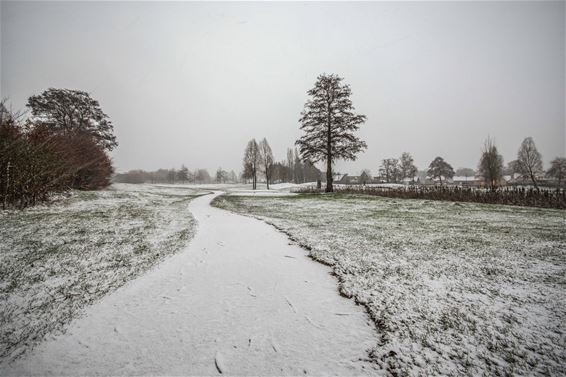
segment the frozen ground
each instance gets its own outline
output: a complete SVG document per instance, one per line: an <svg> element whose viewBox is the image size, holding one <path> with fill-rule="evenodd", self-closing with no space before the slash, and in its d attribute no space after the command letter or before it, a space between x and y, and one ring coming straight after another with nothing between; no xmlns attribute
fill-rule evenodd
<svg viewBox="0 0 566 377"><path fill-rule="evenodd" d="M28 354L11 364L0 365L1 375L215 375L220 373L232 375L375 375L375 364L368 361L368 353L375 344L375 327L364 308L339 295L330 269L311 260L303 249L289 242L288 237L261 221L213 208L209 204L212 197L208 195L190 201L189 209L198 222L198 230L188 247L87 309L84 316L72 322L65 334L48 339Z"/></svg>
<svg viewBox="0 0 566 377"><path fill-rule="evenodd" d="M416 200L398 200L386 198L334 194L330 195L304 195L281 197L248 197L224 196L217 199L216 206L263 219L289 234L292 239L308 248L313 258L333 266L340 280L340 291L367 306L380 333L372 356L381 368L395 375L566 375L566 212L558 210Z"/></svg>
<svg viewBox="0 0 566 377"><path fill-rule="evenodd" d="M0 211L0 365L14 359L27 351L44 338L61 332L70 321L80 315L84 308L182 248L193 234L195 223L187 208L189 201L200 193L195 189L144 185L115 185L107 190L92 192L74 192L70 199L61 200L49 206L40 206L21 211Z"/></svg>

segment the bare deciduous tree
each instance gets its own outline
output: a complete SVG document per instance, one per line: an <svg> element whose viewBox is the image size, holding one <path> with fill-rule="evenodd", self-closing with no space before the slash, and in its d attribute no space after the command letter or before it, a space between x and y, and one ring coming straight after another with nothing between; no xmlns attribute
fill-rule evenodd
<svg viewBox="0 0 566 377"><path fill-rule="evenodd" d="M547 172L547 176L550 177L557 179L558 183L558 187L562 187L561 186L562 179L566 177L566 158L562 157L557 157L551 162L551 166Z"/></svg>
<svg viewBox="0 0 566 377"><path fill-rule="evenodd" d="M341 83L343 79L334 74L323 74L318 77L314 87L306 93L312 98L307 101L301 114L300 123L304 134L296 143L299 147L301 155L303 161L308 160L312 162L325 161L327 166L326 177L326 192L333 192L333 185L332 164L336 159L355 160L357 154L367 148L366 143L353 134L358 130L360 125L365 122L367 116L355 114L351 99L351 90L349 85Z"/></svg>
<svg viewBox="0 0 566 377"><path fill-rule="evenodd" d="M388 183L394 183L398 181L401 175L401 171L399 165L399 160L394 158L389 159L383 159L380 167L379 171L381 178L385 180Z"/></svg>
<svg viewBox="0 0 566 377"><path fill-rule="evenodd" d="M369 169L363 169L360 175L360 183L363 185L365 185L371 182L372 176L371 178L371 173Z"/></svg>
<svg viewBox="0 0 566 377"><path fill-rule="evenodd" d="M270 146L265 137L259 144L259 155L260 165L263 172L265 176L266 180L267 189L269 190L269 185L271 178L273 170L273 154Z"/></svg>
<svg viewBox="0 0 566 377"><path fill-rule="evenodd" d="M287 150L287 160L288 174L287 181L290 182L294 181L294 154L293 149L289 148Z"/></svg>
<svg viewBox="0 0 566 377"><path fill-rule="evenodd" d="M518 168L521 174L525 177L530 178L534 186L538 191L538 186L536 178L537 175L542 173L543 171L542 159L541 155L538 151L532 137L526 137L523 141L519 149L517 157L517 162Z"/></svg>
<svg viewBox="0 0 566 377"><path fill-rule="evenodd" d="M216 178L215 176L216 183L224 183L227 181L228 177L228 172L227 172L220 167L219 167L216 172Z"/></svg>
<svg viewBox="0 0 566 377"><path fill-rule="evenodd" d="M401 156L400 161L400 167L401 177L402 179L409 178L414 181L414 177L416 176L418 170L416 166L414 165L414 161L412 157L408 152L404 152Z"/></svg>
<svg viewBox="0 0 566 377"><path fill-rule="evenodd" d="M251 139L248 143L245 150L244 161L244 178L248 179L252 179L252 188L255 190L257 186L257 173L259 162L259 148L257 143L255 139Z"/></svg>
<svg viewBox="0 0 566 377"><path fill-rule="evenodd" d="M483 152L478 165L478 171L490 188L491 190L495 190L501 181L503 172L503 157L499 154L496 146L494 142L491 138L488 138L485 143Z"/></svg>

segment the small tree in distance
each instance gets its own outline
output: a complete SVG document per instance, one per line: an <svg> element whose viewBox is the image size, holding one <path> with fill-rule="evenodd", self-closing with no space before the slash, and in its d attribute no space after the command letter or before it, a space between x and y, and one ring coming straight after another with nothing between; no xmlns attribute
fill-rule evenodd
<svg viewBox="0 0 566 377"><path fill-rule="evenodd" d="M391 159L386 159L382 160L382 163L379 170L381 178L385 180L388 183L396 183L400 179L401 173L399 164L399 160L394 158L389 158Z"/></svg>
<svg viewBox="0 0 566 377"><path fill-rule="evenodd" d="M358 130L360 125L365 122L367 116L355 114L351 99L351 90L349 85L342 83L342 78L334 74L323 74L318 76L315 86L306 93L311 97L307 101L301 114L300 123L300 129L304 131L304 135L295 143L299 146L300 153L303 161L308 160L312 163L326 161L326 192L333 192L333 183L332 164L336 159L355 160L357 154L367 148L366 143L353 134Z"/></svg>
<svg viewBox="0 0 566 377"><path fill-rule="evenodd" d="M491 190L495 190L502 178L503 172L503 157L499 154L496 146L491 138L488 138L484 144L484 148L478 167L478 171L490 188Z"/></svg>
<svg viewBox="0 0 566 377"><path fill-rule="evenodd" d="M404 179L408 178L414 181L414 177L415 177L418 171L417 167L414 165L414 161L412 157L408 152L404 152L401 156L400 161L400 170L401 178Z"/></svg>
<svg viewBox="0 0 566 377"><path fill-rule="evenodd" d="M446 162L442 157L436 157L430 164L427 172L430 177L434 179L434 178L438 178L442 185L442 178L451 179L454 175L454 171L451 165Z"/></svg>
<svg viewBox="0 0 566 377"><path fill-rule="evenodd" d="M523 176L530 178L534 186L538 191L538 186L536 178L537 175L542 173L543 169L541 154L538 151L532 137L526 137L523 141L519 149L517 157L517 163L519 171Z"/></svg>
<svg viewBox="0 0 566 377"><path fill-rule="evenodd" d="M259 144L259 158L261 167L266 179L267 188L269 191L269 184L272 176L273 168L273 154L270 146L265 137Z"/></svg>
<svg viewBox="0 0 566 377"><path fill-rule="evenodd" d="M244 178L248 179L252 179L252 188L255 190L257 186L257 172L259 164L259 148L257 143L255 139L251 139L248 143L245 150L244 161Z"/></svg>
<svg viewBox="0 0 566 377"><path fill-rule="evenodd" d="M371 178L371 173L369 169L363 169L360 175L360 183L363 185L365 185L371 182L372 176Z"/></svg>
<svg viewBox="0 0 566 377"><path fill-rule="evenodd" d="M182 183L186 183L188 181L189 177L189 172L188 168L184 165L182 165L180 169L177 172L177 180Z"/></svg>
<svg viewBox="0 0 566 377"><path fill-rule="evenodd" d="M457 169L456 170L455 175L458 176L466 177L466 178L475 176L475 170L471 168L459 168Z"/></svg>
<svg viewBox="0 0 566 377"><path fill-rule="evenodd" d="M557 157L551 162L551 166L547 172L547 176L550 177L557 179L558 183L558 187L561 187L561 183L562 181L566 176L566 158L562 157Z"/></svg>

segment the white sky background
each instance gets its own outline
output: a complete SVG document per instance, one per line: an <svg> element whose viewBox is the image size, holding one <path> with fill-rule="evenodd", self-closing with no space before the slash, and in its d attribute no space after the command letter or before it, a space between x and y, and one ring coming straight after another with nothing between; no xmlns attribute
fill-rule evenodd
<svg viewBox="0 0 566 377"><path fill-rule="evenodd" d="M565 153L565 4L561 2L531 3L527 2L311 3L65 3L1 2L1 97L9 97L13 108L22 110L28 97L50 87L88 90L113 121L120 146L112 154L118 171L178 167L183 163L192 169L203 166L213 172L219 166L239 173L247 140L268 138L277 160L285 159L285 152L300 135L298 120L309 89L321 72L340 74L352 86L355 109L369 118L358 133L369 146L356 162L339 162L336 170L357 175L363 167L376 173L382 158L397 157L404 151L412 153L420 170L425 168L436 155L442 156L455 167L476 167L485 137L493 136L506 162L516 158L517 149L525 136L533 136L545 162Z"/></svg>

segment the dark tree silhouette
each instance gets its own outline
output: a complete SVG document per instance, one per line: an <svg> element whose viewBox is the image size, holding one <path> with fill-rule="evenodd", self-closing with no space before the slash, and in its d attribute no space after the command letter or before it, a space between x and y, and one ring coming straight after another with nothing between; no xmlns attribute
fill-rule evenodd
<svg viewBox="0 0 566 377"><path fill-rule="evenodd" d="M111 150L118 145L116 138L113 133L113 126L107 115L102 111L98 102L90 97L87 92L75 90L50 88L39 95L31 96L28 100L27 105L31 110L31 120L35 125L48 127L53 132L57 131L66 134L76 133L89 135L94 139L97 144L105 150Z"/></svg>
<svg viewBox="0 0 566 377"><path fill-rule="evenodd" d="M257 171L259 166L260 158L259 151L259 147L255 139L251 139L248 143L245 150L244 159L244 178L252 178L252 188L255 190L257 186Z"/></svg>
<svg viewBox="0 0 566 377"><path fill-rule="evenodd" d="M265 137L259 144L258 146L260 165L265 176L266 180L267 189L269 190L269 186L273 171L273 155L272 150Z"/></svg>
<svg viewBox="0 0 566 377"><path fill-rule="evenodd" d="M414 163L413 157L407 152L403 152L401 156L399 163L400 174L402 179L409 178L413 180L416 175L418 170Z"/></svg>
<svg viewBox="0 0 566 377"><path fill-rule="evenodd" d="M526 137L523 141L519 149L517 158L517 162L518 168L523 177L527 177L530 178L534 186L538 191L538 186L536 178L537 175L542 173L543 170L542 159L541 155L538 151L532 137Z"/></svg>
<svg viewBox="0 0 566 377"><path fill-rule="evenodd" d="M551 161L551 166L547 172L546 175L549 177L557 179L558 187L561 187L562 180L566 177L566 158L562 157L558 157Z"/></svg>
<svg viewBox="0 0 566 377"><path fill-rule="evenodd" d="M490 188L491 190L495 190L502 178L503 172L503 157L499 153L492 139L488 138L485 143L484 148L478 167L478 171Z"/></svg>
<svg viewBox="0 0 566 377"><path fill-rule="evenodd" d="M429 176L433 178L437 178L440 180L440 184L442 184L442 177L449 179L454 176L454 171L451 165L446 162L442 157L436 157L430 164L427 172Z"/></svg>
<svg viewBox="0 0 566 377"><path fill-rule="evenodd" d="M308 160L313 163L320 161L325 161L327 166L326 192L333 192L332 171L332 164L336 159L355 160L357 154L367 148L366 143L353 134L366 119L366 115L358 115L353 112L355 110L350 99L351 91L349 85L342 83L342 78L334 74L323 74L318 77L314 87L307 92L310 97L305 104L300 120L300 129L304 131L304 135L295 143L299 146L302 161Z"/></svg>

